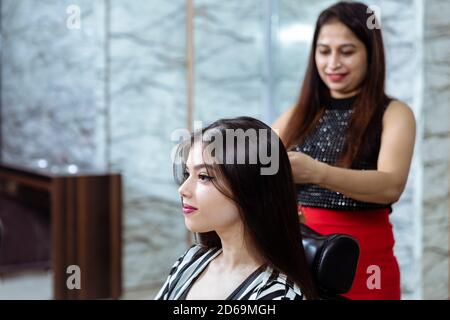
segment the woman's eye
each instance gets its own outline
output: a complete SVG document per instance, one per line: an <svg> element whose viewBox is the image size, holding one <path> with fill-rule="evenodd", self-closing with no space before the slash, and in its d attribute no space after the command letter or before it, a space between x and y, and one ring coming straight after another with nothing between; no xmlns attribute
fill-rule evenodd
<svg viewBox="0 0 450 320"><path fill-rule="evenodd" d="M183 173L183 178L186 179L189 177L189 172L185 171Z"/></svg>
<svg viewBox="0 0 450 320"><path fill-rule="evenodd" d="M325 55L329 53L329 51L325 50L319 50L319 53L323 55Z"/></svg>
<svg viewBox="0 0 450 320"><path fill-rule="evenodd" d="M353 54L353 51L346 51L342 52L343 55L348 56Z"/></svg>
<svg viewBox="0 0 450 320"><path fill-rule="evenodd" d="M209 175L201 174L198 176L201 181L209 181L213 180L213 177L207 176Z"/></svg>

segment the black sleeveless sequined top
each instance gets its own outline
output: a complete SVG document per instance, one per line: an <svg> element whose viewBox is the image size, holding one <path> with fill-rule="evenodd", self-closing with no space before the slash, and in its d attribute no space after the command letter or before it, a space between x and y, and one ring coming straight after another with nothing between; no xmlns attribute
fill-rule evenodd
<svg viewBox="0 0 450 320"><path fill-rule="evenodd" d="M331 99L331 103L325 110L314 131L305 140L302 144L296 146L291 150L302 152L317 160L331 165L335 165L342 155L346 140L346 133L353 111L352 107L356 97L341 99ZM347 197L340 193L312 184L301 184L296 186L298 187L298 195L297 199L299 204L312 207L318 207L337 210L352 210L350 211L386 208L392 209L390 205L364 202ZM370 170L376 170L381 136L378 138L378 144L370 148L370 151L357 159L352 164L351 169Z"/></svg>

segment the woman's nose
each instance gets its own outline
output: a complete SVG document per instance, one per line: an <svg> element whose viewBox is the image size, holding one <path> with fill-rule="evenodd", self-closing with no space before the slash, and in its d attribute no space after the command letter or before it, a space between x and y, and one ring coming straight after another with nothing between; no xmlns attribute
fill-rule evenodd
<svg viewBox="0 0 450 320"><path fill-rule="evenodd" d="M189 181L188 183L189 178L188 177L178 189L179 194L183 197L188 198L191 196L191 193L189 189Z"/></svg>
<svg viewBox="0 0 450 320"><path fill-rule="evenodd" d="M329 61L329 67L332 69L336 69L341 66L339 59L339 56L336 54L332 54Z"/></svg>

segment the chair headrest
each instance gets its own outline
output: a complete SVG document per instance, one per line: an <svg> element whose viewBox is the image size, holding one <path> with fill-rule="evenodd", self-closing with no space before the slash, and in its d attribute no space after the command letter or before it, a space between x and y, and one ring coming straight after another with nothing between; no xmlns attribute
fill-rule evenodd
<svg viewBox="0 0 450 320"><path fill-rule="evenodd" d="M358 262L360 249L357 240L348 235L340 234L322 235L312 229L304 224L300 224L303 245L306 256L306 259L320 294L332 295L345 293L349 291L353 282Z"/></svg>

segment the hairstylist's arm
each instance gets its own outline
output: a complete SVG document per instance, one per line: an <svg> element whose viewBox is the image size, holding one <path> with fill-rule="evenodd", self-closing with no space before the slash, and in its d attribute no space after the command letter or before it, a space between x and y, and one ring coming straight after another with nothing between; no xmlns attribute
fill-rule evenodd
<svg viewBox="0 0 450 320"><path fill-rule="evenodd" d="M335 167L316 160L300 152L288 152L294 176L294 182L299 183L312 183L343 194L356 200L375 203L388 204L398 201L406 185L414 148L415 138L415 120L412 110L406 105L398 101L392 101L386 111L383 118L383 128L377 170L358 170Z"/></svg>
<svg viewBox="0 0 450 320"><path fill-rule="evenodd" d="M290 119L295 108L296 107L292 107L288 109L283 113L281 115L271 126L271 128L275 131L276 131L280 138L283 142L284 137L284 131L286 128Z"/></svg>

